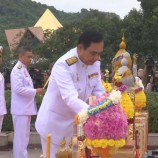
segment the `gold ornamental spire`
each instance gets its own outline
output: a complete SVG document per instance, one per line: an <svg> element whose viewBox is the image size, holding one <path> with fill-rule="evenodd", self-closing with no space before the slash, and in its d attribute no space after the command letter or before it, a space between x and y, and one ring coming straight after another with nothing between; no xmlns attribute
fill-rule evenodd
<svg viewBox="0 0 158 158"><path fill-rule="evenodd" d="M123 32L122 40L120 44L120 49L126 49L126 46L124 34Z"/></svg>
<svg viewBox="0 0 158 158"><path fill-rule="evenodd" d="M122 40L119 46L120 48L116 54L115 55L112 61L113 69L115 72L122 66L122 63L121 62L124 57L126 58L128 62L127 67L128 65L129 69L131 69L132 63L132 61L130 55L126 50L126 46L124 33L123 32L122 39Z"/></svg>

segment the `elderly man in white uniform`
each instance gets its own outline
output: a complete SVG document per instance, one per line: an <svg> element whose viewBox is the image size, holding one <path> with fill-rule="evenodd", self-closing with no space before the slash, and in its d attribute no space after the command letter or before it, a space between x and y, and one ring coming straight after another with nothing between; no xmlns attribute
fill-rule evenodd
<svg viewBox="0 0 158 158"><path fill-rule="evenodd" d="M42 102L36 121L35 125L37 130L41 137L42 147L43 153L45 157L46 153L46 136L49 132L52 136L51 149L51 158L55 158L55 155L63 138L66 137L66 142L69 143L71 138L73 134L73 127L75 120L75 115L80 112L80 111L89 107L87 103L90 95L99 96L105 93L104 89L101 82L100 67L100 55L102 54L104 45L103 38L101 34L95 31L90 30L84 32L80 37L76 48L72 49L60 58L55 63L50 76L50 79L47 90Z"/></svg>
<svg viewBox="0 0 158 158"><path fill-rule="evenodd" d="M4 78L1 72L0 73L0 132L1 134L2 125L4 116L7 112L6 108L5 95L5 89L4 82ZM0 46L0 65L2 62L2 58L3 48L4 47Z"/></svg>
<svg viewBox="0 0 158 158"><path fill-rule="evenodd" d="M13 158L27 158L27 148L29 140L31 116L37 114L35 99L36 94L40 94L40 95L44 93L44 90L41 88L34 89L32 80L28 72L27 67L29 64L30 66L33 57L33 53L32 52L29 48L20 48L18 54L19 52L19 59L17 63L12 70L11 75L11 112L13 121L14 131L13 152Z"/></svg>

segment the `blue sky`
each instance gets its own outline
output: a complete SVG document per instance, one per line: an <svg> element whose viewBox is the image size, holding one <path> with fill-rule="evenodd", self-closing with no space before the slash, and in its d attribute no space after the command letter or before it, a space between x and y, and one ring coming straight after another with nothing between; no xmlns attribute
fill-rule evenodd
<svg viewBox="0 0 158 158"><path fill-rule="evenodd" d="M96 9L100 11L108 12L112 12L118 14L121 18L125 18L123 17L128 14L130 10L134 8L138 10L140 9L140 3L136 0L32 0L38 2L39 2L43 4L46 4L50 6L54 6L57 10L59 10L67 12L81 12L79 11L83 8L85 8L89 10L90 8L92 9Z"/></svg>

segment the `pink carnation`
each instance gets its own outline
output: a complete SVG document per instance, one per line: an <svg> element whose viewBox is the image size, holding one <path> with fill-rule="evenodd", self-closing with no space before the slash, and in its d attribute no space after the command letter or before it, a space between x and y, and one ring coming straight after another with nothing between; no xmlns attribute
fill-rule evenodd
<svg viewBox="0 0 158 158"><path fill-rule="evenodd" d="M94 106L102 102L108 97L109 97L109 94L105 93L103 95L95 99L94 102L89 106Z"/></svg>
<svg viewBox="0 0 158 158"><path fill-rule="evenodd" d="M90 139L112 139L116 140L121 139L126 137L128 133L128 126L127 119L120 105L118 104L116 105L114 105L105 110L101 111L101 112L94 115L91 115L87 121L84 125L84 129L86 137L87 137ZM99 103L104 101L101 99L102 97L100 99L98 98L93 105L94 106Z"/></svg>

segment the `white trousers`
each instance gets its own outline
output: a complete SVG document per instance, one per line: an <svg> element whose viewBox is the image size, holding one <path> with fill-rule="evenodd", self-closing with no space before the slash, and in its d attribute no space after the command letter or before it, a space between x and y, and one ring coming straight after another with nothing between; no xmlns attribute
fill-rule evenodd
<svg viewBox="0 0 158 158"><path fill-rule="evenodd" d="M57 152L60 147L60 145L58 145L51 143L50 148L50 158L56 158L56 156L55 156ZM42 137L41 138L42 149L44 157L45 158L46 158L46 139Z"/></svg>
<svg viewBox="0 0 158 158"><path fill-rule="evenodd" d="M30 134L30 130L31 116L12 115L14 129L14 133L13 148L13 158L27 158L28 156L27 152L27 148L29 141Z"/></svg>
<svg viewBox="0 0 158 158"><path fill-rule="evenodd" d="M4 115L0 115L0 133L1 133L3 121Z"/></svg>

